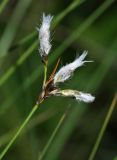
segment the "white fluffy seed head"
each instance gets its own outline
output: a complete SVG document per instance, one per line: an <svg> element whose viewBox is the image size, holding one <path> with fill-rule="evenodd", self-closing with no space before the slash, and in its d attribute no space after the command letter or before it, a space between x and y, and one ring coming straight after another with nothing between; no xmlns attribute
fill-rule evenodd
<svg viewBox="0 0 117 160"><path fill-rule="evenodd" d="M76 98L76 100L83 101L87 103L93 102L95 99L95 97L88 93L79 92L79 94L75 96Z"/></svg>
<svg viewBox="0 0 117 160"><path fill-rule="evenodd" d="M55 75L54 80L54 84L61 82L63 82L70 78L75 69L81 66L86 62L92 62L90 61L84 61L84 59L86 56L88 52L86 51L84 51L82 55L73 61L73 62L66 65L61 68Z"/></svg>
<svg viewBox="0 0 117 160"><path fill-rule="evenodd" d="M82 101L86 103L90 103L94 101L95 99L95 97L88 93L86 93L80 92L76 90L67 89L65 90L55 90L51 92L52 95L59 96L70 97L74 98L79 101Z"/></svg>
<svg viewBox="0 0 117 160"><path fill-rule="evenodd" d="M51 47L50 38L50 27L53 16L49 15L46 16L43 12L42 23L40 28L37 28L37 29L39 33L40 48L39 50L40 52L41 57L44 57L48 55L50 51Z"/></svg>

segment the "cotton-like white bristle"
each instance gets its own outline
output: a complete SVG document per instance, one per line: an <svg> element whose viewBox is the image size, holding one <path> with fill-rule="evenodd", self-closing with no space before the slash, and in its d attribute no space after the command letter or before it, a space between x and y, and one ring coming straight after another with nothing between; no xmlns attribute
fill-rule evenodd
<svg viewBox="0 0 117 160"><path fill-rule="evenodd" d="M95 97L88 93L79 92L79 94L75 95L76 99L76 100L83 101L87 103L93 102L95 99Z"/></svg>
<svg viewBox="0 0 117 160"><path fill-rule="evenodd" d="M84 51L80 57L79 57L73 62L71 64L72 69L74 69L74 70L79 67L82 66L85 62L89 62L87 61L83 61L87 55L89 53L86 51Z"/></svg>
<svg viewBox="0 0 117 160"><path fill-rule="evenodd" d="M51 47L50 38L50 26L53 16L49 15L45 16L47 15L43 14L41 27L36 29L39 31L39 35L40 47L39 52L40 50L40 54L43 58L43 56L47 56L50 51Z"/></svg>
<svg viewBox="0 0 117 160"><path fill-rule="evenodd" d="M87 51L84 51L82 55L76 59L71 63L67 64L67 65L62 67L55 75L54 80L54 84L61 82L63 82L70 78L75 69L81 66L86 62L92 62L90 61L83 61L87 54Z"/></svg>

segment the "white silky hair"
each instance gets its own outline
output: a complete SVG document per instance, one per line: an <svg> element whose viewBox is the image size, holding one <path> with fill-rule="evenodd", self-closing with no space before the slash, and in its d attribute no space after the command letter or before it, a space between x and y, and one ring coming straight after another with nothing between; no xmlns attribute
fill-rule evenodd
<svg viewBox="0 0 117 160"><path fill-rule="evenodd" d="M63 82L70 78L75 69L81 66L86 62L93 62L91 61L84 61L84 59L86 56L88 52L86 51L84 51L81 56L76 59L71 63L68 64L64 66L55 74L54 79L54 84L61 82Z"/></svg>
<svg viewBox="0 0 117 160"><path fill-rule="evenodd" d="M49 54L51 47L52 46L50 42L50 28L51 22L53 18L53 16L49 15L46 16L44 12L42 18L42 23L40 28L37 28L37 29L39 33L40 48L39 50L40 52L41 57L46 56Z"/></svg>
<svg viewBox="0 0 117 160"><path fill-rule="evenodd" d="M79 92L78 96L77 94L75 95L76 99L76 100L83 101L87 103L93 102L95 99L95 97L88 93Z"/></svg>

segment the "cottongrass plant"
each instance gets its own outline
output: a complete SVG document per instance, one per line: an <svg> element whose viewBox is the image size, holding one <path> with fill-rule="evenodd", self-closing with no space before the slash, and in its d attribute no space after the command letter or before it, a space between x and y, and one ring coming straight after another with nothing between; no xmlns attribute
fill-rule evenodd
<svg viewBox="0 0 117 160"><path fill-rule="evenodd" d="M91 61L86 61L84 60L87 54L87 51L84 51L81 56L77 58L72 62L64 66L56 73L57 68L60 62L60 59L58 59L58 61L53 71L48 80L46 80L47 75L48 61L48 55L50 52L51 46L52 46L50 42L50 24L52 20L53 16L49 15L46 16L44 13L43 16L41 27L37 29L39 33L39 37L40 45L39 52L43 62L44 66L44 81L42 89L42 92L38 99L37 104L44 100L46 98L52 96L58 96L71 97L77 99L75 100L83 101L87 103L93 102L95 98L95 97L88 93L84 93L80 91L72 90L71 89L61 90L59 87L59 83L62 83L69 79L70 79L74 72L77 68L82 66L87 62L93 62Z"/></svg>
<svg viewBox="0 0 117 160"><path fill-rule="evenodd" d="M47 80L48 59L48 56L50 52L52 46L51 43L50 28L53 17L54 16L43 14L42 19L42 23L41 25L37 30L39 34L39 41L40 43L39 52L42 62L44 66L44 76L42 90L41 94L39 96L37 101L35 105L28 116L23 123L19 128L14 136L8 144L3 151L0 156L0 160L1 160L14 142L28 122L32 116L39 107L40 104L47 98L51 96L60 96L73 98L77 100L78 101L82 101L88 103L93 102L95 99L96 98L89 93L85 93L80 91L69 89L61 90L59 86L60 83L64 83L67 80L71 78L74 72L77 68L82 66L87 62L93 62L84 60L87 54L87 51L85 51L78 57L72 62L64 66L57 71L58 66L60 62L60 58L59 58L55 67L52 73Z"/></svg>

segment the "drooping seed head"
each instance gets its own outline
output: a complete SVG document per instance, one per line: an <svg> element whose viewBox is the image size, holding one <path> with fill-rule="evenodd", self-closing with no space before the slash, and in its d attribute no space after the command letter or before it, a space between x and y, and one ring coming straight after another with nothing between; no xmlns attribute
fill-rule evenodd
<svg viewBox="0 0 117 160"><path fill-rule="evenodd" d="M74 98L79 101L84 101L82 102L90 103L94 101L95 99L95 97L88 93L84 93L76 90L67 89L65 90L55 90L50 93L51 94L57 96L70 97Z"/></svg>

